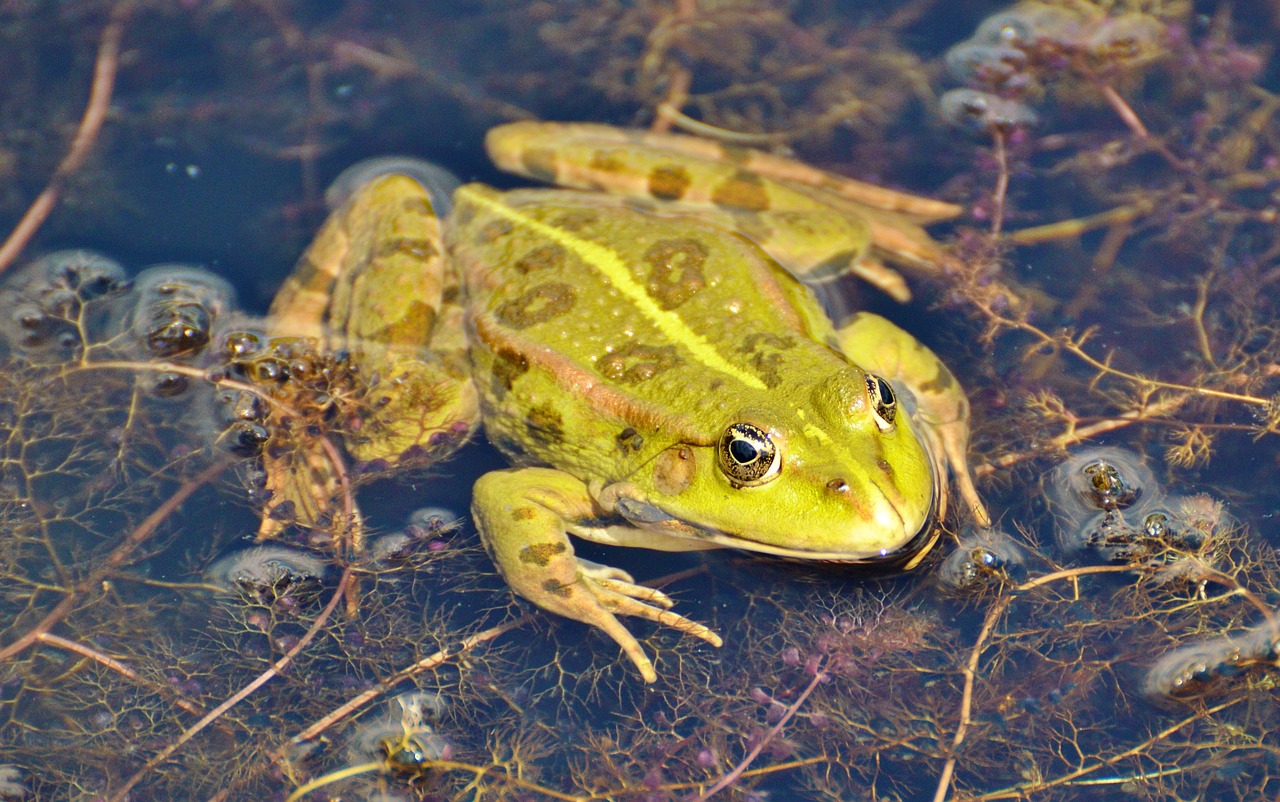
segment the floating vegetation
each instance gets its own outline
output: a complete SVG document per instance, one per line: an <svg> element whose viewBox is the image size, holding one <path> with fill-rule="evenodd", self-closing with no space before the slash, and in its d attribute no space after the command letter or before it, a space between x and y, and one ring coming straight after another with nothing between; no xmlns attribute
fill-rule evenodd
<svg viewBox="0 0 1280 802"><path fill-rule="evenodd" d="M228 592L239 593L255 601L268 604L285 595L296 595L308 586L316 588L329 566L326 561L312 554L279 546L260 546L241 550L224 556L210 566L206 573L206 581Z"/></svg>
<svg viewBox="0 0 1280 802"><path fill-rule="evenodd" d="M990 529L967 533L958 538L951 552L937 569L937 579L940 586L949 591L976 597L995 591L1025 579L1028 557L1025 549L1008 534L996 529Z"/></svg>

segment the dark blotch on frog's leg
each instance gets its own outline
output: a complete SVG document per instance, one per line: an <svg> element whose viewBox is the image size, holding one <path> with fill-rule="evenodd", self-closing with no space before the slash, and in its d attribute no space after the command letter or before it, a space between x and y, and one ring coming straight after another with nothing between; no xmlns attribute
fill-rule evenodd
<svg viewBox="0 0 1280 802"><path fill-rule="evenodd" d="M759 244L766 244L773 236L776 228L768 222L765 216L755 211L733 210L734 227L740 233L753 242Z"/></svg>
<svg viewBox="0 0 1280 802"><path fill-rule="evenodd" d="M732 210L763 211L770 209L770 202L761 177L749 171L740 170L716 186L712 194L712 201L718 206Z"/></svg>
<svg viewBox="0 0 1280 802"><path fill-rule="evenodd" d="M531 544L520 549L519 558L522 563L544 567L548 565L553 558L565 552L567 548L565 543L547 543Z"/></svg>
<svg viewBox="0 0 1280 802"><path fill-rule="evenodd" d="M561 282L549 282L533 288L518 297L504 303L495 310L494 314L498 321L510 328L520 330L551 320L572 310L576 303L576 292L571 285Z"/></svg>
<svg viewBox="0 0 1280 802"><path fill-rule="evenodd" d="M648 189L651 195L657 199L671 201L678 200L684 196L692 182L690 175L686 169L678 165L656 166L650 173L648 180Z"/></svg>
<svg viewBox="0 0 1280 802"><path fill-rule="evenodd" d="M729 145L724 145L722 148L722 155L725 160L732 163L740 165L745 165L752 159L754 152L747 148Z"/></svg>
<svg viewBox="0 0 1280 802"><path fill-rule="evenodd" d="M627 172L628 166L625 159L619 157L616 150L602 150L594 151L589 163L590 169L604 173L615 174Z"/></svg>
<svg viewBox="0 0 1280 802"><path fill-rule="evenodd" d="M554 579L548 579L543 584L543 589L547 592L551 594L566 598L570 597L573 593L574 589L572 585L566 585Z"/></svg>
<svg viewBox="0 0 1280 802"><path fill-rule="evenodd" d="M436 213L430 202L426 198L418 197L414 197L403 200L401 205L402 209L409 212L416 213L429 217L436 216Z"/></svg>
<svg viewBox="0 0 1280 802"><path fill-rule="evenodd" d="M557 164L556 151L552 148L528 148L521 155L521 162L527 174L533 178L548 183L555 183L557 175Z"/></svg>
<svg viewBox="0 0 1280 802"><path fill-rule="evenodd" d="M537 510L531 507L519 507L511 511L511 518L516 521L526 521L535 518L537 514Z"/></svg>

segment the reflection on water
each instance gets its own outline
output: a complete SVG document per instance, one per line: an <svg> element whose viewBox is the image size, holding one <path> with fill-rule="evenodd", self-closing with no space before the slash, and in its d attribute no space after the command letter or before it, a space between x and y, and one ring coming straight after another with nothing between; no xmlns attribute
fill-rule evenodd
<svg viewBox="0 0 1280 802"><path fill-rule="evenodd" d="M1280 103L1269 45L1280 24L1275 8L1175 3L860 4L765 2L327 3L141 2L129 8L110 111L88 162L58 181L59 205L0 288L0 799L699 799L711 788L724 798L931 800L1034 799L1259 799L1280 793L1274 731L1280 578L1273 520L1280 343L1274 324L1280 249ZM258 315L321 221L323 183L362 156L410 152L498 182L478 156L485 128L521 116L645 125L655 120L741 145L786 150L822 167L963 204L967 216L934 232L951 250L906 311L857 283L839 283L842 308L873 308L900 321L941 353L969 390L976 421L974 461L1001 531L975 529L954 509L940 553L910 576L886 578L731 554L609 553L603 558L661 586L726 639L722 649L634 622L661 680L645 688L608 638L515 601L485 555L467 515L470 482L502 460L476 443L441 465L354 464L340 446L376 381L345 353L274 333ZM10 229L56 169L84 105L110 1L8 4L0 9L0 37L9 52L0 136L0 213ZM310 494L282 497L271 466L289 465Z"/></svg>

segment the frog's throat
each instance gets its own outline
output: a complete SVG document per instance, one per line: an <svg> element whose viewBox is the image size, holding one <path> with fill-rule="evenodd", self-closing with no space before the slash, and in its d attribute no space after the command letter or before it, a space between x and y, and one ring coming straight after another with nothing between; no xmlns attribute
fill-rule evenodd
<svg viewBox="0 0 1280 802"><path fill-rule="evenodd" d="M708 529L678 518L651 504L633 499L619 498L614 509L629 525L600 528L597 532L608 531L608 536L581 533L592 541L673 551L724 548L739 549L791 560L867 566L888 572L909 571L917 567L938 542L943 529L937 522L938 492L934 490L929 511L916 534L896 549L860 553L796 549L755 542L743 537ZM665 543L653 541L652 535L660 536ZM637 529L647 534L636 538Z"/></svg>

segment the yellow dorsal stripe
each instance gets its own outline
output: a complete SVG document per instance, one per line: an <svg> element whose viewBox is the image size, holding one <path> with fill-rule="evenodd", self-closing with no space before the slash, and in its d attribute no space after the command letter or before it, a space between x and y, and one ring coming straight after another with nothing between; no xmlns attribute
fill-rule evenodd
<svg viewBox="0 0 1280 802"><path fill-rule="evenodd" d="M600 272L604 278L631 300L643 315L654 324L668 341L680 344L693 354L695 358L708 367L732 377L753 389L764 390L766 386L760 378L728 362L700 335L689 328L679 316L658 306L643 288L634 279L618 253L603 245L577 237L570 232L546 224L477 191L465 187L458 191L465 194L466 199L519 225L525 226L572 252L584 262Z"/></svg>

